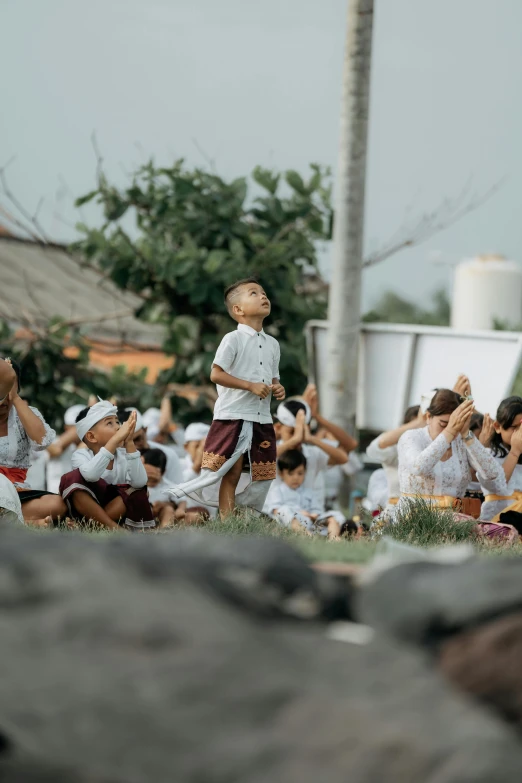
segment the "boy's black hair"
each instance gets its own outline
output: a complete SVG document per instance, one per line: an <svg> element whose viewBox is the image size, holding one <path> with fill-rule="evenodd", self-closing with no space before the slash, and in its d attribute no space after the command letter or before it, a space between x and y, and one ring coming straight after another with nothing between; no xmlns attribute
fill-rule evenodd
<svg viewBox="0 0 522 783"><path fill-rule="evenodd" d="M307 462L306 458L301 451L296 449L297 450L289 450L283 453L278 459L277 464L279 471L287 470L289 471L293 471L299 467L304 466L306 470Z"/></svg>
<svg viewBox="0 0 522 783"><path fill-rule="evenodd" d="M132 411L127 409L123 407L118 407L117 413L118 419L120 422L120 424L124 424L129 418Z"/></svg>
<svg viewBox="0 0 522 783"><path fill-rule="evenodd" d="M86 406L88 407L83 408L78 414L75 421L77 423L82 420L86 417L90 409L90 406Z"/></svg>
<svg viewBox="0 0 522 783"><path fill-rule="evenodd" d="M232 293L240 287L252 283L259 284L258 278L254 277L249 277L235 282L227 287L224 292L224 300L226 308L230 315L232 315L230 302L229 299Z"/></svg>
<svg viewBox="0 0 522 783"><path fill-rule="evenodd" d="M518 396L511 396L501 402L496 415L496 421L500 424L503 429L507 429L511 427L516 417L522 413L522 398ZM495 432L492 437L490 445L492 452L495 457L506 457L509 452L509 450L503 442L502 437L500 433ZM518 464L522 464L522 455L520 456Z"/></svg>
<svg viewBox="0 0 522 783"><path fill-rule="evenodd" d="M167 458L165 453L159 449L152 448L144 450L141 454L144 463L160 469L161 473L164 474L166 469L167 462Z"/></svg>

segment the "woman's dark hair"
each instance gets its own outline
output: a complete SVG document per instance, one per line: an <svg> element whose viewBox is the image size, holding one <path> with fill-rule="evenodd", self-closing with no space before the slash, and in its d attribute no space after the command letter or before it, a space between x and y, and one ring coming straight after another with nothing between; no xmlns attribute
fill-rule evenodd
<svg viewBox="0 0 522 783"><path fill-rule="evenodd" d="M306 469L307 462L306 458L302 452L298 450L288 450L281 455L277 462L277 465L280 471L286 470L293 471L303 465Z"/></svg>
<svg viewBox="0 0 522 783"><path fill-rule="evenodd" d="M502 401L496 413L496 420L503 429L507 429L511 427L516 417L522 413L522 398L518 396L511 396ZM495 432L492 438L490 445L494 456L499 457L506 457L509 452L509 450L502 441L502 437L500 433ZM519 459L519 464L522 464L522 455Z"/></svg>
<svg viewBox="0 0 522 783"><path fill-rule="evenodd" d="M482 413L476 412L472 414L470 422L470 431L475 432L482 429L483 426L484 416Z"/></svg>
<svg viewBox="0 0 522 783"><path fill-rule="evenodd" d="M143 451L141 455L144 463L160 469L161 473L165 473L167 462L167 457L165 453L159 449L151 448Z"/></svg>
<svg viewBox="0 0 522 783"><path fill-rule="evenodd" d="M284 403L284 405L287 409L293 416L297 416L297 413L302 410L306 413L306 407L302 401L296 400L289 400Z"/></svg>
<svg viewBox="0 0 522 783"><path fill-rule="evenodd" d="M438 389L435 394L428 409L428 413L432 416L437 416L448 415L454 412L465 399L451 389Z"/></svg>
<svg viewBox="0 0 522 783"><path fill-rule="evenodd" d="M403 424L407 424L416 419L418 416L420 408L420 405L415 405L409 407L406 411L404 417Z"/></svg>
<svg viewBox="0 0 522 783"><path fill-rule="evenodd" d="M77 423L82 420L86 417L90 409L89 405L79 412L77 416L75 421Z"/></svg>
<svg viewBox="0 0 522 783"><path fill-rule="evenodd" d="M17 391L20 392L21 386L21 379L22 371L21 366L16 360L12 359L9 359L10 363L16 375L17 379Z"/></svg>

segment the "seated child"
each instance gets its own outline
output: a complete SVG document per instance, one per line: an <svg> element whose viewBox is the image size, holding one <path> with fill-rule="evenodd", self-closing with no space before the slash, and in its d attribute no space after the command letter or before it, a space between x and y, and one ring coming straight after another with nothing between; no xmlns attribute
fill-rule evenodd
<svg viewBox="0 0 522 783"><path fill-rule="evenodd" d="M118 419L116 406L107 401L100 401L89 408L85 408L77 417L76 426L78 436L87 448L79 448L72 456L73 470L63 476L60 485L60 494L67 504L72 517L79 520L93 520L110 529L122 529L139 530L156 527L147 494L147 475L138 451L134 444L133 439L136 422L136 412L130 415L128 421L121 425Z"/></svg>
<svg viewBox="0 0 522 783"><path fill-rule="evenodd" d="M159 476L148 470L148 494L154 516L159 522L159 530L171 526L184 520L186 503L180 503L176 506L171 500L169 490L172 485L165 480L165 474L167 462L167 455L159 449L151 448L142 452L141 457L144 466L156 467Z"/></svg>
<svg viewBox="0 0 522 783"><path fill-rule="evenodd" d="M205 441L210 429L209 425L198 422L188 424L184 434L184 448L186 453L183 465L183 480L188 481L198 477L200 474L202 465Z"/></svg>
<svg viewBox="0 0 522 783"><path fill-rule="evenodd" d="M319 507L314 490L304 485L307 466L307 460L301 450L287 450L278 460L277 464L280 478L280 482L272 484L263 510L286 527L296 531L305 531L310 534L316 532L334 539L338 539L345 521L343 515L336 511L325 511Z"/></svg>

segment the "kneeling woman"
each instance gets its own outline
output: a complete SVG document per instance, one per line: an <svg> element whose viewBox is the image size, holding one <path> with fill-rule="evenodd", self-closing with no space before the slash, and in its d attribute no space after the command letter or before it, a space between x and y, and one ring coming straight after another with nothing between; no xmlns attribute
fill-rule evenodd
<svg viewBox="0 0 522 783"><path fill-rule="evenodd" d="M425 428L412 430L403 434L398 444L400 500L398 511L407 511L413 499L419 497L429 500L434 506L454 509L456 521L465 517L459 511L474 469L481 484L498 480L503 469L487 449L478 441L470 430L471 417L474 411L474 403L459 396L456 392L446 389L439 389L433 398L428 411L428 424ZM517 531L509 525L478 522L477 529L485 536L516 541Z"/></svg>
<svg viewBox="0 0 522 783"><path fill-rule="evenodd" d="M27 471L31 464L31 450L43 451L52 443L57 435L47 424L37 409L31 407L19 397L20 385L20 369L16 363L11 362L16 374L16 380L8 396L0 404L0 473L7 477L15 487L22 505L23 516L25 521L33 524L65 516L66 506L60 496L41 491L32 491L26 482Z"/></svg>

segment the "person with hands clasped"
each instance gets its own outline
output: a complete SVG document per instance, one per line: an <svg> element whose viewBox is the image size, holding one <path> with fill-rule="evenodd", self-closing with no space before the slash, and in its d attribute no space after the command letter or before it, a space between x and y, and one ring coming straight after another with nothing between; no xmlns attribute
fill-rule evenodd
<svg viewBox="0 0 522 783"><path fill-rule="evenodd" d="M238 281L225 290L225 305L229 314L237 323L237 329L224 337L219 346L212 366L211 381L217 385L218 398L214 410L214 419L205 442L200 476L173 489L172 493L176 500L186 496L206 505L218 506L222 518L231 513L237 505L262 509L271 482L276 476L276 443L270 408L271 397L282 401L285 397L285 391L279 380L280 349L278 342L264 331L263 322L271 313L270 302L262 286L253 278Z"/></svg>
<svg viewBox="0 0 522 783"><path fill-rule="evenodd" d="M502 401L497 411L494 421L486 414L481 435L484 443L491 448L492 454L502 469L498 479L481 482L485 500L482 507L481 519L495 522L500 521L500 514L512 512L522 513L522 397L512 396ZM522 525L517 520L517 527L522 534ZM516 520L516 516L511 518L510 522Z"/></svg>
<svg viewBox="0 0 522 783"><path fill-rule="evenodd" d="M501 476L502 468L487 449L481 444L470 430L470 424L474 409L474 400L461 397L456 391L440 388L435 394L427 411L427 426L422 429L414 429L404 433L398 442L400 500L398 507L400 512L407 511L413 499L421 497L428 500L436 507L454 509L456 522L464 517L459 510L474 470L480 483L498 481ZM488 537L513 540L516 531L508 525L481 523L477 525L478 530Z"/></svg>
<svg viewBox="0 0 522 783"><path fill-rule="evenodd" d="M60 485L60 494L67 504L72 517L79 521L93 520L110 529L121 529L140 530L154 527L155 523L147 494L147 473L133 439L136 426L137 415L134 410L122 426L118 418L118 408L109 402L101 400L92 406L80 412L76 421L76 428L79 439L87 447L78 449L72 456L73 470L63 476Z"/></svg>

